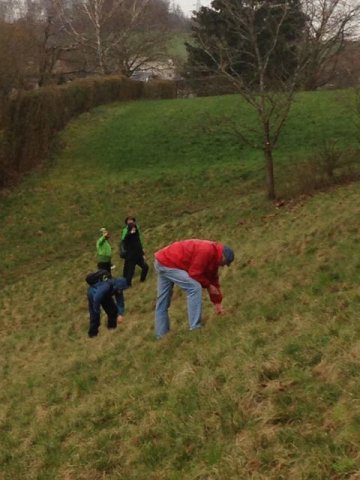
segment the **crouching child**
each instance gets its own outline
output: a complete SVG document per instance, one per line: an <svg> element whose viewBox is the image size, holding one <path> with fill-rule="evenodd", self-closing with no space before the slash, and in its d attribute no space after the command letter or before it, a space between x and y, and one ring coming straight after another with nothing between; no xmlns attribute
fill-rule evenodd
<svg viewBox="0 0 360 480"><path fill-rule="evenodd" d="M107 329L115 329L118 323L122 323L125 310L125 304L123 291L129 287L126 279L122 277L116 278L111 278L109 272L105 270L100 270L87 276L86 280L89 285L87 293L88 300L89 314L90 318L88 336L93 337L97 336L99 332L101 308L102 307L107 315Z"/></svg>

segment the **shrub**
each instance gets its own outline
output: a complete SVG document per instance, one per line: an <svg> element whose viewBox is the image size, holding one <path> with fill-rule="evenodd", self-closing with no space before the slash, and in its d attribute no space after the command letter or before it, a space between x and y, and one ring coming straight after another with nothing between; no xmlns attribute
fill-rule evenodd
<svg viewBox="0 0 360 480"><path fill-rule="evenodd" d="M176 82L162 81L158 80L153 82L147 82L142 84L143 87L142 92L142 98L147 99L167 99L176 98L177 94Z"/></svg>
<svg viewBox="0 0 360 480"><path fill-rule="evenodd" d="M284 169L281 173L283 188L283 196L288 197L294 197L304 194L310 194L321 189L327 188L333 185L339 184L358 179L360 174L360 169L359 158L360 154L359 150L353 149L342 150L333 143L327 143L323 147L313 154L303 159L293 159L289 168Z"/></svg>
<svg viewBox="0 0 360 480"><path fill-rule="evenodd" d="M330 182L334 180L336 171L343 167L345 163L345 152L343 152L337 147L336 142L330 141L332 142L326 142L323 147L319 152L318 157L319 157L318 161L315 165L320 174L324 176Z"/></svg>
<svg viewBox="0 0 360 480"><path fill-rule="evenodd" d="M220 95L235 94L239 92L227 78L216 76L211 77L207 77L195 79L193 78L187 78L183 80L178 81L178 90L184 92L188 92L196 95L201 97L208 96L216 96Z"/></svg>

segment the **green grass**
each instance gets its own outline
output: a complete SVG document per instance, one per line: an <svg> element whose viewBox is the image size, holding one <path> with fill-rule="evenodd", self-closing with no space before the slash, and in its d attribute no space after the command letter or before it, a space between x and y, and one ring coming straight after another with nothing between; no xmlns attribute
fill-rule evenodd
<svg viewBox="0 0 360 480"><path fill-rule="evenodd" d="M0 245L3 253L1 263L0 418L0 479L123 480L287 479L302 480L357 479L360 471L359 440L360 351L359 232L359 183L338 187L278 208L264 200L262 159L259 153L232 143L222 131L214 135L204 128L211 116L238 108L236 96L179 101L141 102L100 108L72 123L62 135L63 149L46 170L28 177L18 189L2 199ZM187 331L185 297L176 290L171 310L172 331L162 342L154 341L153 325L156 279L152 270L145 285L135 281L132 289L126 292L127 311L125 324L112 333L102 327L99 337L90 341L86 336L88 322L84 276L95 267L95 242L101 225L111 229L118 275L122 264L115 254L122 222L129 211L136 215L142 225L150 264L154 250L176 239L194 237L225 241L236 249L236 263L221 273L227 315L217 318L204 294L204 328L198 332ZM280 190L285 182L281 168L298 155L312 154L327 138L336 138L343 147L354 145L354 129L347 111L338 103L335 91L300 95L276 153ZM248 122L254 121L245 107L240 106L238 115Z"/></svg>

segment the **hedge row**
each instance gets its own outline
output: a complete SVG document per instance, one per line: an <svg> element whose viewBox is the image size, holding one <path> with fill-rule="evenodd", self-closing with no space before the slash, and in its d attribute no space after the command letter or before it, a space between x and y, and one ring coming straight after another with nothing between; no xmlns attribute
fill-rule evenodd
<svg viewBox="0 0 360 480"><path fill-rule="evenodd" d="M228 79L224 77L218 76L209 76L211 77L197 78L191 78L183 80L178 82L178 89L188 91L192 94L203 97L204 96L211 96L226 95L231 94L238 93L238 90L234 84Z"/></svg>
<svg viewBox="0 0 360 480"><path fill-rule="evenodd" d="M111 102L141 99L160 99L176 97L176 86L173 82L163 81L157 81L146 83L133 81L123 77L98 77L89 79L78 80L65 85L46 87L34 91L21 93L17 98L10 101L2 118L3 129L0 133L0 188L43 162L47 157L56 133L63 129L67 122L78 115L99 105Z"/></svg>

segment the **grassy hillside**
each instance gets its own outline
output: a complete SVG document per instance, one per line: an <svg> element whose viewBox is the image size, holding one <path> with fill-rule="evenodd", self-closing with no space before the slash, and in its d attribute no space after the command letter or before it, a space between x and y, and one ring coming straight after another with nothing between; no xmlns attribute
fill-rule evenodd
<svg viewBox="0 0 360 480"><path fill-rule="evenodd" d="M327 479L360 479L359 431L360 417L359 396L360 338L359 241L360 185L354 182L278 208L264 200L261 155L247 148L232 143L223 131L213 135L204 128L211 116L236 108L244 122L253 121L249 112L232 97L179 101L143 102L100 108L72 123L62 137L63 148L46 171L28 178L19 189L1 200L1 293L0 300L2 332L0 343L0 479L122 480ZM115 256L122 221L129 212L137 216L143 228L149 262L156 249L176 239L194 237L226 241L236 251L236 263L221 273L227 315L217 318L204 294L204 328L197 332L187 332L185 297L177 290L171 307L172 331L163 341L154 340L153 325L156 279L152 270L146 284L136 282L126 294L127 311L125 324L110 332L103 327L97 339L86 338L88 322L84 276L95 267L94 245L101 225L112 231L117 274L121 274L121 262ZM345 147L355 143L355 133L348 110L339 103L336 92L300 95L277 151L279 190L288 188L282 170L301 155L311 154L330 137Z"/></svg>

